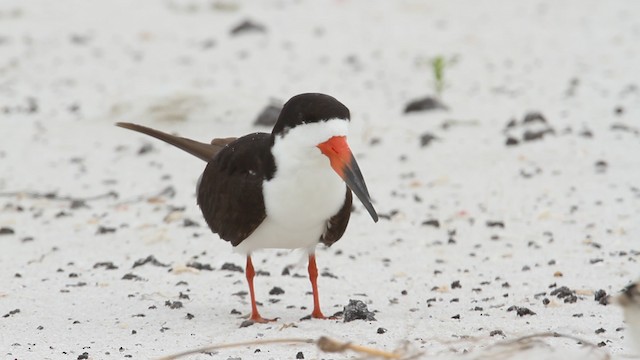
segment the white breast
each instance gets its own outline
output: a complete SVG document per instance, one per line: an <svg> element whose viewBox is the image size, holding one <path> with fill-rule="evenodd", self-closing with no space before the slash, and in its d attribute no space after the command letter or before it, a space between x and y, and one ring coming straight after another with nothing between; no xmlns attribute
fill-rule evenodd
<svg viewBox="0 0 640 360"><path fill-rule="evenodd" d="M338 212L345 202L346 186L342 179L334 172L327 157L315 146L333 136L346 136L346 120L336 119L327 122L299 125L281 138L277 138L272 149L276 166L276 173L272 179L264 182L263 191L266 214L266 219L251 235L236 247L238 251L248 253L260 248L281 248L288 249L305 248L311 250L318 244L320 237L326 228L327 221Z"/></svg>

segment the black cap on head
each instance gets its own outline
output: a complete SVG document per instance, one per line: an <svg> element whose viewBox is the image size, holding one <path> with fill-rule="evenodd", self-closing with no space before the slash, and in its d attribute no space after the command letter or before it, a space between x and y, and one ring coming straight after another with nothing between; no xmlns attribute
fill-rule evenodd
<svg viewBox="0 0 640 360"><path fill-rule="evenodd" d="M280 134L298 125L303 124L324 121L331 119L338 118L350 120L350 113L348 108L340 102L331 96L319 93L305 93L293 97L285 103L277 121L272 131L272 135Z"/></svg>

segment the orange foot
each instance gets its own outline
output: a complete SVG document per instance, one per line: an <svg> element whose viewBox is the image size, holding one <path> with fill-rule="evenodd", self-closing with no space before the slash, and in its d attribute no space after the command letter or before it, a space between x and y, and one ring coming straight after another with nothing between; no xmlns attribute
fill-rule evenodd
<svg viewBox="0 0 640 360"><path fill-rule="evenodd" d="M278 320L278 318L268 319L266 319L262 317L258 314L252 314L248 319L242 322L240 326L241 328L250 326L256 323L260 323L265 324L270 322L274 322Z"/></svg>
<svg viewBox="0 0 640 360"><path fill-rule="evenodd" d="M255 323L263 323L276 322L278 319L279 318L267 319L264 318L259 315L256 316L251 316L248 321L251 321Z"/></svg>
<svg viewBox="0 0 640 360"><path fill-rule="evenodd" d="M339 319L335 316L330 316L328 317L323 315L323 313L318 309L314 309L314 310L310 316L312 318L326 320L334 320Z"/></svg>

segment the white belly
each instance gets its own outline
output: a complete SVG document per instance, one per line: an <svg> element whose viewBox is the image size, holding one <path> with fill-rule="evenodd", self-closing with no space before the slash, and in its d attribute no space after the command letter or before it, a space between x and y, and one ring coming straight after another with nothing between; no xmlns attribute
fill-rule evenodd
<svg viewBox="0 0 640 360"><path fill-rule="evenodd" d="M317 161L310 161L307 166L301 167L278 169L274 177L269 181L265 182L263 189L265 208L267 216L263 222L251 235L236 247L239 252L249 253L260 248L277 248L290 249L305 248L312 251L318 243L321 236L326 228L327 221L338 212L345 202L346 186L342 180L331 168L327 159L319 156Z"/></svg>

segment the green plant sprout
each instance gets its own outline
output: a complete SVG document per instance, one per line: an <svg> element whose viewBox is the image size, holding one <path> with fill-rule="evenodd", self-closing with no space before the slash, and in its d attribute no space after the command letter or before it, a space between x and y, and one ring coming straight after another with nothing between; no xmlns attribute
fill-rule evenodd
<svg viewBox="0 0 640 360"><path fill-rule="evenodd" d="M450 57L448 59L441 55L439 55L433 58L432 58L430 62L433 73L434 79L434 88L436 93L438 97L440 97L446 85L444 78L445 68L451 66L457 62L457 56Z"/></svg>

